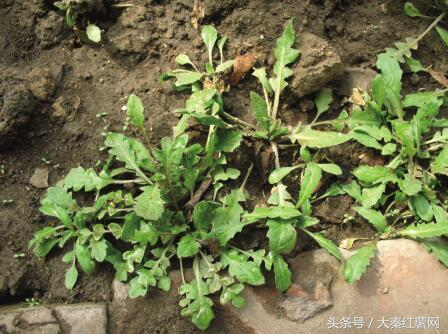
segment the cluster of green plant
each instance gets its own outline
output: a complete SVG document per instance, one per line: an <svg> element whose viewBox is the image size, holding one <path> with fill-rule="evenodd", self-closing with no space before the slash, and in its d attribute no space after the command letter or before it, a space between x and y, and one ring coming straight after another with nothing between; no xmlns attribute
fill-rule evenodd
<svg viewBox="0 0 448 334"><path fill-rule="evenodd" d="M103 5L102 1L94 0L63 0L61 1L56 1L54 4L58 9L65 12L67 26L72 29L81 41L86 41L96 43L101 43L101 30L98 26L87 21L85 14L97 12L103 10Z"/></svg>
<svg viewBox="0 0 448 334"><path fill-rule="evenodd" d="M94 270L95 261L112 263L119 281L130 281L130 297L144 296L152 286L167 291L171 288L170 267L180 268L182 279L180 288L182 315L188 318L200 329L207 329L214 316L210 295L220 293L220 303L242 307L244 284L256 286L265 284L264 270L273 271L277 290L286 291L291 284L291 273L284 257L295 248L298 230L307 234L341 262L341 274L350 283L357 281L365 271L375 253L375 241L366 244L346 259L334 243L319 233L318 219L313 216L313 204L327 197L349 194L357 204L353 209L378 231L378 238L408 237L422 241L441 261L448 265L448 242L434 237L448 234L447 202L442 189L443 175L448 175L448 121L436 117L444 101L444 91L422 92L401 96L402 72L398 58L389 51L378 56L377 67L381 73L372 81L372 93L363 92L363 103L349 112L343 110L337 119L319 120L331 108L332 90L322 89L316 96L317 115L310 124L298 124L292 131L282 125L278 117L280 98L294 72L289 66L299 58L299 51L294 49L295 33L290 19L276 44L273 71L262 68L254 69L253 75L260 81L262 95L251 91L250 102L256 125L250 125L226 112L221 94L226 91L226 71L232 67L233 61L224 61L223 50L227 37L220 37L213 26L204 26L201 33L209 59L202 72L185 54L175 58L182 67L163 75L162 80L174 79L175 90L192 90L184 108L175 111L180 117L171 137L163 138L157 147L120 133L108 133L105 142L110 157L100 171L75 167L54 187L49 188L40 208L41 212L59 220L36 233L30 244L37 256L45 257L54 247L72 246L62 259L70 265L65 277L66 288L73 289L78 277L78 267L88 274ZM254 165L247 166L245 176L234 166L228 166L226 156L239 148L243 136L254 143L257 151L269 147L275 156L275 168L269 174L270 195L265 206L251 208L246 202L250 195L245 189ZM354 178L348 183L335 182L325 189L319 189L325 172L336 178L343 174L341 167L319 154L321 149L345 143L351 140L377 151L388 162L383 166L358 166L352 172ZM269 249L243 249L233 238L245 228L266 230ZM126 127L132 127L145 138L144 107L136 95L128 98ZM208 138L191 143L188 134L191 121L200 124L207 133ZM293 165L280 159L282 149L298 150L299 161ZM287 191L292 182L288 174L300 172L300 188L296 194ZM75 192L92 193L82 201L72 197ZM192 268L192 280L187 281L184 265ZM213 61L217 46L219 54L219 65ZM240 185L232 189L229 184Z"/></svg>

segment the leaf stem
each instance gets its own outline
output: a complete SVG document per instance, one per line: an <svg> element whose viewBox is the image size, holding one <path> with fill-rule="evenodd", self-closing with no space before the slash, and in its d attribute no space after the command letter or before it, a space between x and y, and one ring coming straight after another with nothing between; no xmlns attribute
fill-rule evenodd
<svg viewBox="0 0 448 334"><path fill-rule="evenodd" d="M223 116L232 121L243 126L252 130L255 131L256 129L254 126L224 111L222 112Z"/></svg>

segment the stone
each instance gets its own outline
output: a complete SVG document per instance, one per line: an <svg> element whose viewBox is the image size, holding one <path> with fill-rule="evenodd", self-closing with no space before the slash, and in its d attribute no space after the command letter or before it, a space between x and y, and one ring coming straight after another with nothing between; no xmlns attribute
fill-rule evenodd
<svg viewBox="0 0 448 334"><path fill-rule="evenodd" d="M293 259L288 259L294 284L283 296L272 288L262 287L256 288L246 287L244 294L247 303L240 311L229 306L229 312L250 328L252 333L258 334L271 333L328 333L339 332L336 328L329 329L329 322L333 317L337 325L343 317L349 318L352 323L349 328L339 331L349 333L361 333L365 332L377 334L387 331L387 327L379 328L382 319L386 320L386 325L392 328L393 318L406 318L411 318L415 330L415 317L430 317L439 318L441 329L431 328L419 329L418 333L445 333L443 321L448 318L448 300L445 293L448 279L448 270L431 254L415 241L403 239L378 241L376 255L367 271L359 281L351 285L345 282L339 274L339 261L321 249L303 253ZM354 317L360 318L364 322L363 329L353 326ZM371 329L367 329L373 317ZM397 333L403 333L398 326ZM304 313L311 315L305 319ZM284 312L279 312L279 308Z"/></svg>
<svg viewBox="0 0 448 334"><path fill-rule="evenodd" d="M68 328L69 333L98 334L106 334L107 320L107 313L105 305L101 304L87 304L62 305L53 307L53 311L57 314L58 318L63 320L65 328Z"/></svg>
<svg viewBox="0 0 448 334"><path fill-rule="evenodd" d="M342 71L342 63L341 58L336 48L332 47L328 42L313 34L309 33L300 33L298 39L297 47L301 54L300 59L293 69L294 73L292 82L290 84L290 91L299 98L315 92L323 88L326 84L337 76Z"/></svg>
<svg viewBox="0 0 448 334"><path fill-rule="evenodd" d="M285 310L288 319L302 323L316 314L332 305L329 289L321 282L319 280L316 284L315 289L311 293L299 285L294 283L285 294L285 300L278 305Z"/></svg>
<svg viewBox="0 0 448 334"><path fill-rule="evenodd" d="M49 188L48 187L48 179L49 173L48 168L36 168L34 172L29 181L30 184L36 188L41 189Z"/></svg>
<svg viewBox="0 0 448 334"><path fill-rule="evenodd" d="M368 68L348 67L343 69L342 73L335 79L332 85L334 88L336 93L341 96L351 96L354 89L358 89L362 91L370 91L371 87L371 82L378 74L377 72Z"/></svg>
<svg viewBox="0 0 448 334"><path fill-rule="evenodd" d="M56 82L55 78L51 72L47 69L35 68L30 73L28 76L28 86L33 95L40 101L46 101L54 94L56 87Z"/></svg>
<svg viewBox="0 0 448 334"><path fill-rule="evenodd" d="M40 306L31 308L0 308L0 333L31 334L57 334L64 333L73 334L77 333L88 334L106 334L107 318L106 309L105 305L99 304L87 304L59 305Z"/></svg>

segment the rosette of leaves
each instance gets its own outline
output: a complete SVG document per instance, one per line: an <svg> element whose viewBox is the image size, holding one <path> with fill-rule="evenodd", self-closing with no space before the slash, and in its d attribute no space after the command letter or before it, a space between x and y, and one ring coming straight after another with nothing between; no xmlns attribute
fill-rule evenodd
<svg viewBox="0 0 448 334"><path fill-rule="evenodd" d="M443 263L447 264L448 243L443 237L448 235L448 210L446 194L446 177L448 173L448 121L439 114L440 110L444 103L445 90L418 92L402 95L402 71L399 61L388 51L378 56L376 66L381 73L372 81L372 93L364 95L365 106L354 108L349 115L345 110L341 114L338 122L330 122L329 125L340 128L345 127L354 140L383 156L384 164L375 166L363 165L356 167L352 172L354 180L345 184L335 184L327 195L334 196L345 193L353 197L356 203L354 210L377 230L379 238L407 237L423 242ZM438 236L443 239L434 241Z"/></svg>
<svg viewBox="0 0 448 334"><path fill-rule="evenodd" d="M81 41L86 41L96 43L101 43L101 30L98 26L87 21L87 15L104 12L105 9L103 0L63 0L61 1L56 1L54 4L58 9L65 12L67 26L72 29Z"/></svg>
<svg viewBox="0 0 448 334"><path fill-rule="evenodd" d="M215 89L222 93L225 89L225 83L223 79L223 74L234 66L234 60L225 60L223 50L228 38L224 36L219 37L217 30L211 25L202 26L201 35L207 50L208 61L202 69L195 65L188 55L184 54L178 55L175 59L176 63L184 67L162 74L161 81L175 79L174 86L175 90L182 90L191 88L193 92L204 89ZM219 52L219 61L215 63L214 58L214 52Z"/></svg>

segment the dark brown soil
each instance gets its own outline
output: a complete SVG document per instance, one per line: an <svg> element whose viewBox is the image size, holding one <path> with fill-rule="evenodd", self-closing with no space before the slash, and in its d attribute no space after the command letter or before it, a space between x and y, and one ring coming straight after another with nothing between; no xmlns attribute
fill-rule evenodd
<svg viewBox="0 0 448 334"><path fill-rule="evenodd" d="M180 53L187 53L191 59L200 61L206 57L200 36L190 23L192 1L180 0L135 0L133 7L112 11L98 18L98 23L105 31L103 44L97 47L78 43L65 24L64 17L55 12L49 0L0 0L0 121L8 124L0 135L0 292L0 303L13 303L33 296L45 302L111 301L113 272L108 265L98 266L93 275L82 275L74 291L66 291L63 283L66 266L60 261L61 253L54 252L44 260L37 259L26 247L34 232L43 226L45 220L38 210L39 202L45 191L31 186L28 181L37 167L49 167L49 185L55 184L74 165L93 166L101 156L98 150L102 143L103 127L107 124L110 130L120 130L124 116L121 110L126 94L135 93L141 97L145 105L150 138L155 142L169 133L176 120L171 111L184 105L184 94L174 93L168 84L159 84L159 75L174 66L174 57ZM205 17L202 23L214 24L220 33L229 37L228 58L244 52L256 53L259 64L273 64L272 50L286 20L295 16L295 27L298 32L310 32L328 41L338 50L345 65L366 67L374 65L376 53L400 40L424 30L425 22L408 18L403 13L404 1L388 0L316 0L298 1L228 0L222 1L204 0ZM129 325L124 332L123 324L111 324L111 332L142 333L193 333L196 329L186 320L181 318L175 297L158 296L149 296L130 313ZM326 222L330 237L337 241L349 236L371 236L373 232L369 226L356 221L352 227L339 225L345 212L347 198L341 196L322 203L319 210L323 212L331 211L333 222ZM227 111L248 120L249 91L257 88L257 83L249 76L224 97ZM240 325L227 322L225 314L217 312L218 316L209 333L246 333ZM313 98L305 98L282 105L282 113L295 113L297 105ZM334 162L346 163L358 152L335 154ZM431 64L434 51L422 45L425 57ZM300 250L314 246L304 237ZM103 119L95 116L101 113L108 113ZM13 199L9 205L1 201ZM428 78L422 77L422 83L428 82ZM25 257L13 257L23 252ZM257 176L251 181L256 184Z"/></svg>

